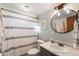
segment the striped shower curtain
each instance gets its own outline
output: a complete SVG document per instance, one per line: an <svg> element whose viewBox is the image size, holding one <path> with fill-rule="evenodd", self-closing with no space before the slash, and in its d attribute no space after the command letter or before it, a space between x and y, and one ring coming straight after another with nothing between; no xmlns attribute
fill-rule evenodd
<svg viewBox="0 0 79 59"><path fill-rule="evenodd" d="M36 47L38 33L34 32L34 26L37 26L38 24L38 23L37 19L31 18L33 17L28 17L25 15L12 11L2 8L1 11L0 15L2 23L3 29L3 33L4 35L2 40L1 38L2 42L1 40L2 46L2 50L1 50L3 55L6 56L17 56L27 54L27 51L32 48Z"/></svg>

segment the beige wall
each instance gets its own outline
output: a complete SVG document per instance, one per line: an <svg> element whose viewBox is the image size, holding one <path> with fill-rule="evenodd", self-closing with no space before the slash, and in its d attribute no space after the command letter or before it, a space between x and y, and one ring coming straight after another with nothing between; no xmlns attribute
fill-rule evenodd
<svg viewBox="0 0 79 59"><path fill-rule="evenodd" d="M61 34L57 33L52 30L51 26L50 22L51 24L51 20L53 16L54 10L52 9L53 10L49 10L49 11L45 13L40 16L39 17L39 23L44 20L46 21L46 28L41 30L40 35L39 33L39 38L43 40L47 40L46 41L51 39L54 40L60 40L64 42L67 42L68 45L68 42L71 46L72 45L76 42L73 36L73 31L70 32L65 34ZM72 6L70 8L76 11L79 9L79 4L69 4Z"/></svg>

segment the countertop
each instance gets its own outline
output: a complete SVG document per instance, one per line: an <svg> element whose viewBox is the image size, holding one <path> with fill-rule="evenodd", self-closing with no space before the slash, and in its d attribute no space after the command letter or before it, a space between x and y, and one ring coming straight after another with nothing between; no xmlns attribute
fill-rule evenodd
<svg viewBox="0 0 79 59"><path fill-rule="evenodd" d="M57 46L57 43L51 43L50 41L43 44L40 44L40 46L52 53L54 53L60 56L79 56L79 48L75 48L68 46L65 45L63 51L59 52L57 51L61 49L62 49L62 47L58 49L58 47L56 51L56 49L54 49L55 45ZM66 50L67 50L66 52L62 52Z"/></svg>

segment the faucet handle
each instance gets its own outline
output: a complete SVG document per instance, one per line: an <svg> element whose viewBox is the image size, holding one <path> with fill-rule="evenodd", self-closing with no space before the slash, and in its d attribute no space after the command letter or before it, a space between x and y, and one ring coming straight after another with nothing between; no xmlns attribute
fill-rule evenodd
<svg viewBox="0 0 79 59"><path fill-rule="evenodd" d="M64 47L64 44L60 42L58 42L58 45Z"/></svg>

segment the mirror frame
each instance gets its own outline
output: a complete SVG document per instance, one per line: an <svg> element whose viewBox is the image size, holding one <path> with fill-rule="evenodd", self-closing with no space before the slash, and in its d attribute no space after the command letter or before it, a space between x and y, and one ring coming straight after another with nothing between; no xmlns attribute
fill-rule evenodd
<svg viewBox="0 0 79 59"><path fill-rule="evenodd" d="M51 20L51 26L54 31L58 33L63 34L71 32L74 28L72 30L65 32L58 32L54 29L52 25L54 25L52 23L54 16L54 14ZM74 12L75 12L76 15L74 16L75 18L74 22L76 19L76 22L78 18L77 15L76 11L72 10L73 9L68 9L71 10ZM58 10L61 11L63 10Z"/></svg>

